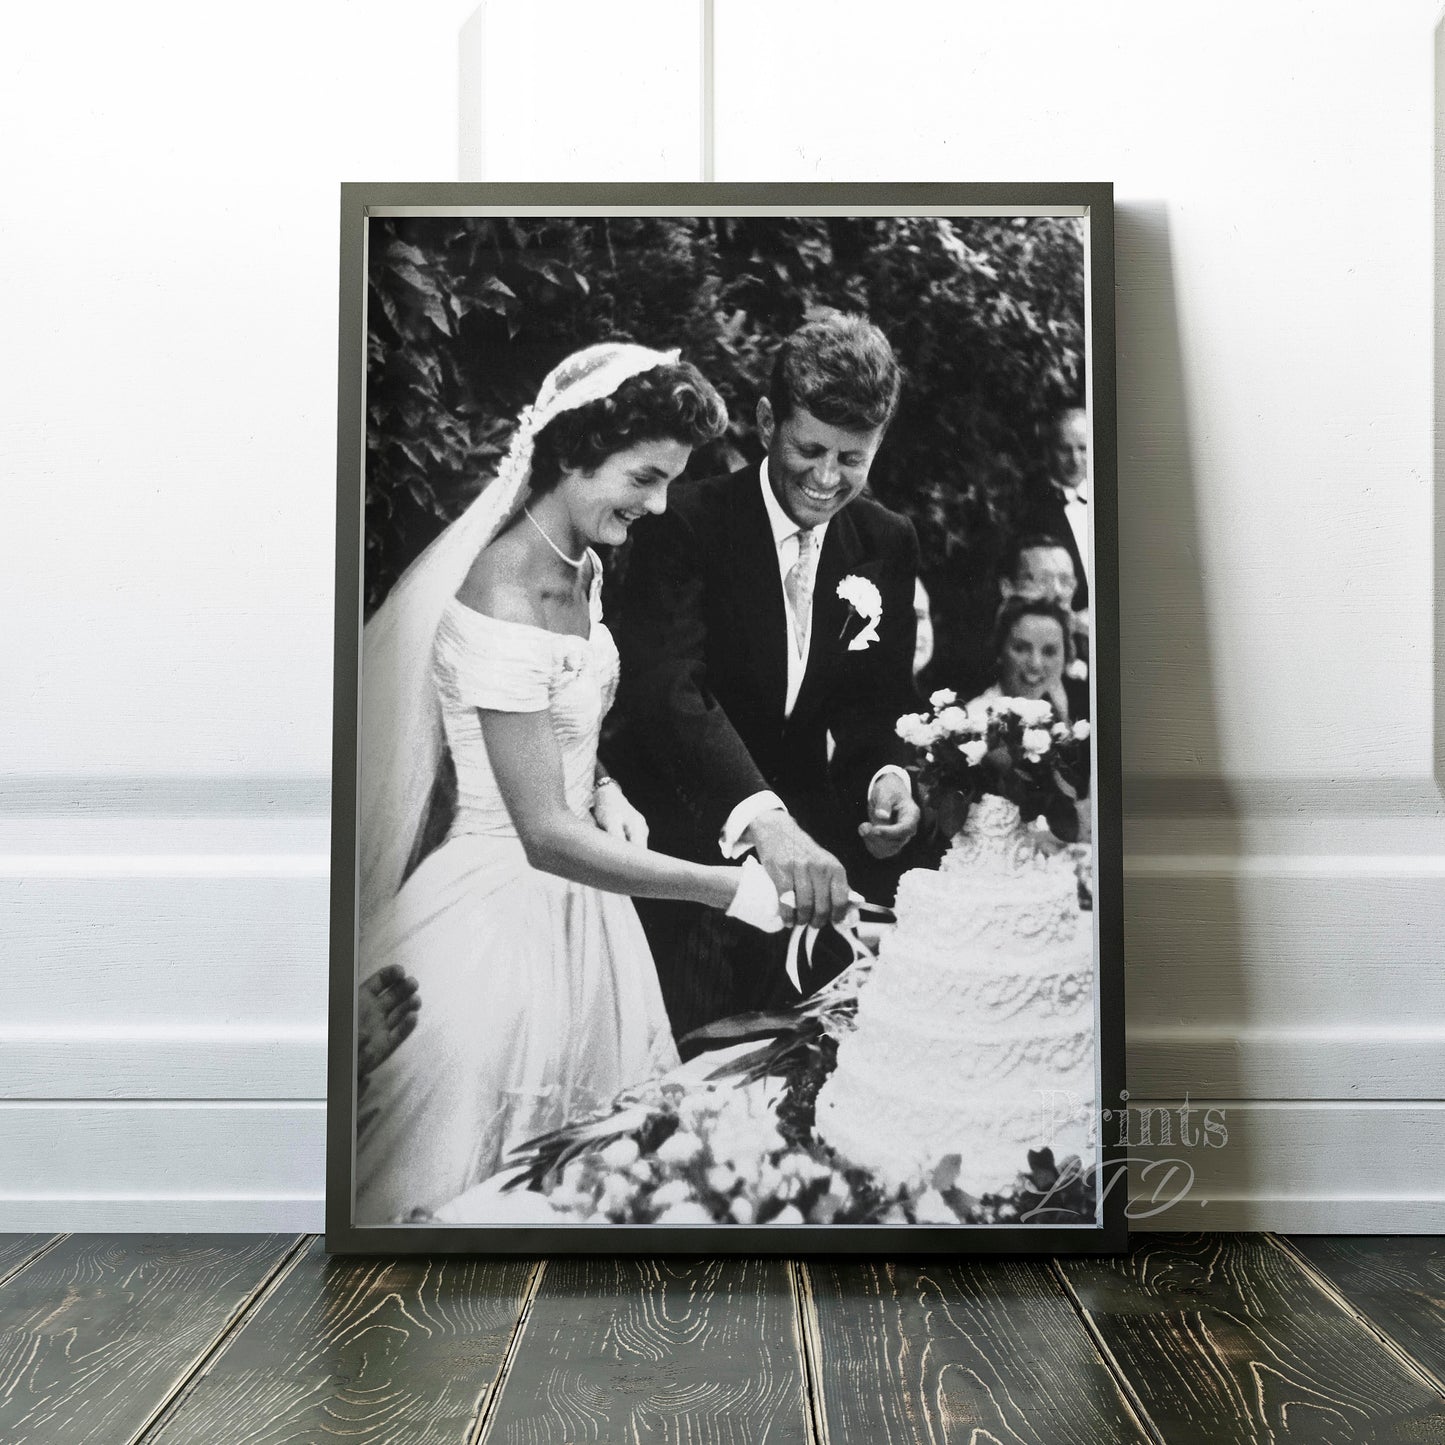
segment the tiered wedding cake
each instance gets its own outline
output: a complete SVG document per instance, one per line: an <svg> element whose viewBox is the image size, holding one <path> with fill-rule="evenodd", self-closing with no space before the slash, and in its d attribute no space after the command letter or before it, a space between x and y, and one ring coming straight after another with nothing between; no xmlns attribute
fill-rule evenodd
<svg viewBox="0 0 1445 1445"><path fill-rule="evenodd" d="M1068 855L1043 856L1010 801L988 793L977 802L938 870L911 869L901 880L895 910L898 920L859 994L855 1030L840 1039L836 1068L817 1098L816 1133L839 1155L871 1170L890 1188L920 1178L951 1153L962 1157L957 1186L974 1195L1002 1191L1027 1167L1027 1151L1052 1146L1056 1163L1078 1153L1087 1169L1094 1155L1095 1043L1093 944L1089 915L1080 912L1075 870Z"/></svg>

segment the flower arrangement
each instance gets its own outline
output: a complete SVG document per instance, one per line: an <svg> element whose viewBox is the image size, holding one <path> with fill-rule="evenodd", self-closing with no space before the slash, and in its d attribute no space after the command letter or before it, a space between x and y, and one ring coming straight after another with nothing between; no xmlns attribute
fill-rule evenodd
<svg viewBox="0 0 1445 1445"><path fill-rule="evenodd" d="M527 1145L514 1161L520 1169L508 1188L538 1202L533 1222L549 1210L552 1220L570 1223L907 1224L1075 1223L1093 1220L1098 1199L1093 1179L1075 1155L1056 1165L1051 1150L1029 1151L1011 1189L977 1197L959 1186L966 1171L958 1154L945 1157L931 1172L890 1191L817 1140L813 1133L815 1096L836 1060L835 1025L857 1005L855 987L834 987L826 1003L807 1002L785 1016L753 1015L713 1026L715 1042L742 1028L777 1030L767 1042L700 1078L674 1074L631 1090L610 1113L572 1124Z"/></svg>
<svg viewBox="0 0 1445 1445"><path fill-rule="evenodd" d="M596 1147L582 1149L542 1179L540 1186L553 1210L580 1222L687 1224L722 1222L805 1223L798 1201L805 1194L836 1193L835 1207L844 1204L843 1192L834 1186L835 1171L803 1150L789 1145L779 1129L775 1109L779 1080L762 1079L715 1088L688 1089L679 1085L663 1086L645 1124Z"/></svg>
<svg viewBox="0 0 1445 1445"><path fill-rule="evenodd" d="M961 831L973 802L985 794L997 794L1014 803L1024 819L1042 818L1057 839L1073 843L1080 833L1076 802L1088 794L1090 723L1062 721L1048 700L1001 697L978 700L961 707L953 690L944 689L931 694L929 711L902 716L896 724L897 735L915 751L914 771L920 794L945 836Z"/></svg>
<svg viewBox="0 0 1445 1445"><path fill-rule="evenodd" d="M867 1174L840 1161L822 1146L790 1144L778 1130L773 1102L761 1081L709 1099L686 1095L675 1102L676 1128L648 1151L634 1135L622 1135L601 1148L580 1153L543 1187L545 1199L559 1222L689 1224L900 1224L1075 1223L1093 1219L1096 1194L1076 1155L1056 1165L1051 1150L1029 1151L1027 1164L1007 1193L976 1197L959 1188L961 1157L949 1154L931 1173L887 1194Z"/></svg>

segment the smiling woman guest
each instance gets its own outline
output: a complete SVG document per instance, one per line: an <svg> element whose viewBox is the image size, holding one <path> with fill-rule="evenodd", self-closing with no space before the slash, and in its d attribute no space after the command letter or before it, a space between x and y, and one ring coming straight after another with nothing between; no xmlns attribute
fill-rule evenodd
<svg viewBox="0 0 1445 1445"><path fill-rule="evenodd" d="M982 703L998 697L1018 697L1051 701L1061 720L1071 720L1075 713L1065 687L1065 669L1074 658L1068 612L1048 598L1012 596L999 609L994 633L998 681L973 701Z"/></svg>

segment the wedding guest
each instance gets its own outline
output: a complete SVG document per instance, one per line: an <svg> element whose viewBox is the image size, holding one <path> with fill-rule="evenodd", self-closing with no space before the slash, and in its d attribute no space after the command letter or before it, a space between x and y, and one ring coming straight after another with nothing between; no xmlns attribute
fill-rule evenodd
<svg viewBox="0 0 1445 1445"><path fill-rule="evenodd" d="M934 657L935 640L930 597L921 577L915 582L914 603L916 637L913 664L913 675L916 680Z"/></svg>
<svg viewBox="0 0 1445 1445"><path fill-rule="evenodd" d="M868 897L890 897L901 862L895 857L916 832L920 816L894 730L897 717L916 705L912 689L918 547L912 524L863 493L896 405L902 376L888 338L865 318L832 313L802 326L779 347L768 393L756 403L762 463L680 487L668 512L637 524L623 593L618 638L623 660L619 705L623 723L613 767L648 817L656 841L681 857L718 860L754 850L781 895L793 895L796 920L821 927L844 916L851 884ZM713 1019L797 1000L776 944L685 904L641 904L671 1018L678 1036ZM805 994L826 979L827 969L803 982Z"/></svg>
<svg viewBox="0 0 1445 1445"><path fill-rule="evenodd" d="M1051 702L1061 720L1075 721L1088 713L1077 688L1069 688L1065 673L1073 655L1070 613L1049 599L1014 596L1000 606L994 636L997 681L972 701L978 703L1001 697L1043 699Z"/></svg>
<svg viewBox="0 0 1445 1445"><path fill-rule="evenodd" d="M415 1029L420 1008L419 987L417 981L396 964L389 964L363 981L358 989L356 1026L358 1097L364 1092L371 1073L392 1054Z"/></svg>
<svg viewBox="0 0 1445 1445"><path fill-rule="evenodd" d="M1015 596L1053 600L1069 612L1075 655L1074 667L1079 678L1087 675L1089 621L1087 609L1076 612L1072 611L1072 600L1078 591L1077 578L1071 553L1066 545L1056 537L1035 532L1018 538L1005 554L999 580L1000 602L1006 601Z"/></svg>
<svg viewBox="0 0 1445 1445"><path fill-rule="evenodd" d="M1015 596L1048 599L1068 608L1077 589L1077 577L1071 552L1062 540L1049 534L1034 533L1021 536L1011 544L1004 557L999 579L1000 600L1006 601Z"/></svg>
<svg viewBox="0 0 1445 1445"><path fill-rule="evenodd" d="M1073 405L1059 412L1051 426L1046 475L1036 479L1026 498L1017 524L1020 532L1045 534L1062 540L1069 552L1078 585L1068 605L1081 611L1087 604L1090 573L1088 561L1093 553L1088 491L1089 433L1088 413L1082 406Z"/></svg>

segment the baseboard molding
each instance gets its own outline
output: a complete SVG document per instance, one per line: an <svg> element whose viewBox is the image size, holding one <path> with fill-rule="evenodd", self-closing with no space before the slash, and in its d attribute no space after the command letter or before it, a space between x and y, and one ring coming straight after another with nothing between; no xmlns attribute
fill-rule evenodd
<svg viewBox="0 0 1445 1445"><path fill-rule="evenodd" d="M1413 1197L1283 1197L1253 1196L1212 1199L1186 1217L1182 1215L1130 1220L1129 1229L1137 1233L1174 1232L1185 1229L1236 1232L1268 1231L1283 1234L1394 1234L1437 1235L1445 1233L1445 1195Z"/></svg>
<svg viewBox="0 0 1445 1445"><path fill-rule="evenodd" d="M324 1233L324 1199L320 1196L150 1196L92 1195L44 1197L0 1198L0 1233Z"/></svg>
<svg viewBox="0 0 1445 1445"><path fill-rule="evenodd" d="M313 1025L126 1027L82 1026L67 1030L53 1027L0 1028L0 1100L283 1100L316 1101L326 1094L327 1028L323 1022Z"/></svg>
<svg viewBox="0 0 1445 1445"><path fill-rule="evenodd" d="M321 1228L325 1117L320 1101L158 1101L37 1101L0 1104L0 1157L8 1162L0 1190L0 1231L111 1230L312 1230ZM1179 1127L1180 1100L1131 1100L1126 1182L1133 1228L1146 1232L1208 1228L1322 1232L1445 1232L1445 1203L1437 1161L1445 1154L1445 1105L1412 1102L1204 1100L1190 1100L1189 1128ZM1105 1138L1119 1138L1106 1123Z"/></svg>
<svg viewBox="0 0 1445 1445"><path fill-rule="evenodd" d="M324 1232L324 1200L319 1196L257 1197L252 1198L180 1196L169 1197L77 1196L72 1197L0 1199L0 1233L110 1232L123 1233L219 1233ZM1445 1196L1396 1197L1303 1198L1291 1197L1214 1198L1191 1212L1130 1220L1131 1232L1148 1233L1206 1230L1300 1234L1408 1234L1437 1235L1445 1233Z"/></svg>
<svg viewBox="0 0 1445 1445"><path fill-rule="evenodd" d="M1445 1097L1445 1027L1416 1028L1343 1024L1316 1028L1262 1028L1241 1023L1169 1026L1133 1021L1137 1011L1130 1010L1126 1045L1128 1087L1136 1096L1294 1100L1402 1100Z"/></svg>
<svg viewBox="0 0 1445 1445"><path fill-rule="evenodd" d="M174 1228L200 1227L198 1218L248 1220L234 1228L266 1227L267 1210L288 1211L296 1200L319 1200L325 1192L325 1106L321 1101L40 1100L0 1102L0 1218L48 1218L41 1205L55 1204L68 1220L95 1218L97 1224L56 1224L54 1228L149 1228L143 1221L175 1218ZM136 1222L122 1226L128 1208Z"/></svg>
<svg viewBox="0 0 1445 1445"><path fill-rule="evenodd" d="M322 1234L325 1230L325 1205L321 1198L210 1199L206 1198L96 1198L0 1199L0 1234L284 1234ZM1277 1234L1445 1234L1445 1199L1295 1199L1213 1199L1185 1220L1182 1215L1130 1221L1129 1229L1138 1234L1174 1233L1179 1230L1272 1231Z"/></svg>

